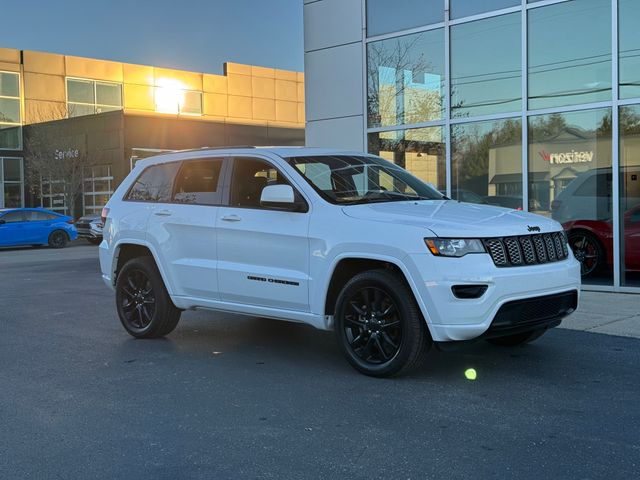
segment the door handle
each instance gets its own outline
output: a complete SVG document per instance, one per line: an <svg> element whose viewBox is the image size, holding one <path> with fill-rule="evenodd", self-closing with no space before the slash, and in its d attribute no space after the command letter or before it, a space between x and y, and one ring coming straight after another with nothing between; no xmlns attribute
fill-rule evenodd
<svg viewBox="0 0 640 480"><path fill-rule="evenodd" d="M154 215L161 216L168 216L172 215L172 212L168 210L160 210L154 212Z"/></svg>
<svg viewBox="0 0 640 480"><path fill-rule="evenodd" d="M224 221L236 222L241 220L241 217L240 217L236 215L226 215L220 218Z"/></svg>

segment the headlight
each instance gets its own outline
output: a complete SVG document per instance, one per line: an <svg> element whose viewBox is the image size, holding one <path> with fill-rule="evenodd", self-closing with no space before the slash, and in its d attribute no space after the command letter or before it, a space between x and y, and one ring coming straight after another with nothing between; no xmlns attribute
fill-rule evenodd
<svg viewBox="0 0 640 480"><path fill-rule="evenodd" d="M482 242L478 239L455 239L433 238L426 238L425 242L431 253L437 256L456 257L461 257L471 253L485 253L486 251Z"/></svg>

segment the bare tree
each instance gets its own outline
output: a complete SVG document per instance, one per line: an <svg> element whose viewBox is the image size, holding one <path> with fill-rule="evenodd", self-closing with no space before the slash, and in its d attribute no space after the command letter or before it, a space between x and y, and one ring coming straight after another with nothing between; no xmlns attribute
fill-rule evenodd
<svg viewBox="0 0 640 480"><path fill-rule="evenodd" d="M31 193L40 197L50 189L56 188L59 194L64 197L64 202L71 216L77 216L76 207L76 201L83 191L83 182L86 170L90 165L87 153L86 138L85 134L60 134L61 130L60 124L49 119L61 119L67 117L67 108L64 104L53 108L49 106L41 112L31 112L32 118L32 123L25 127L25 144L24 148L26 164L26 175L30 188ZM43 193L43 185L46 189Z"/></svg>

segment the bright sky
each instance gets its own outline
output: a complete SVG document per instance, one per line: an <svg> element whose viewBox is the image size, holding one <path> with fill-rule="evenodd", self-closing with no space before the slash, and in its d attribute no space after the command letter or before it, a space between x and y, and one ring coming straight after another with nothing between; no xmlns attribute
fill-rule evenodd
<svg viewBox="0 0 640 480"><path fill-rule="evenodd" d="M15 0L2 2L1 12L0 47L43 51L204 72L221 73L225 61L259 65L298 71L303 70L303 39L302 0L49 0Z"/></svg>

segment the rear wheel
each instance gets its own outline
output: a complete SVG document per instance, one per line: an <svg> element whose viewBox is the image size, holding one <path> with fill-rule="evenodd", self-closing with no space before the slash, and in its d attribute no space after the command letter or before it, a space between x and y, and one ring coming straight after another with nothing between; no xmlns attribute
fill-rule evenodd
<svg viewBox="0 0 640 480"><path fill-rule="evenodd" d="M173 304L165 287L163 281L152 257L139 257L128 261L119 273L116 282L116 299L118 315L123 326L128 333L137 338L156 338L164 336L173 331L179 322L181 311Z"/></svg>
<svg viewBox="0 0 640 480"><path fill-rule="evenodd" d="M529 343L537 339L543 335L547 331L544 329L539 329L541 330L536 330L503 337L499 337L487 339L488 342L495 345L504 346L510 347L524 344Z"/></svg>
<svg viewBox="0 0 640 480"><path fill-rule="evenodd" d="M67 233L62 230L56 230L50 234L48 239L48 243L50 247L55 248L64 248L67 244L69 240Z"/></svg>
<svg viewBox="0 0 640 480"><path fill-rule="evenodd" d="M581 263L581 273L582 277L587 277L596 273L601 269L605 262L604 251L598 239L593 234L582 231L575 231L568 234L568 241L575 257Z"/></svg>
<svg viewBox="0 0 640 480"><path fill-rule="evenodd" d="M392 272L385 270L376 270L361 273L352 278L344 287L338 298L334 317L335 331L339 345L350 364L361 373L378 377L386 377L410 372L421 365L432 343L425 323L412 292L401 277Z"/></svg>

